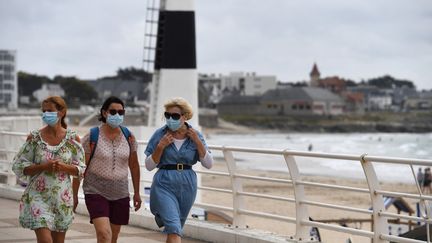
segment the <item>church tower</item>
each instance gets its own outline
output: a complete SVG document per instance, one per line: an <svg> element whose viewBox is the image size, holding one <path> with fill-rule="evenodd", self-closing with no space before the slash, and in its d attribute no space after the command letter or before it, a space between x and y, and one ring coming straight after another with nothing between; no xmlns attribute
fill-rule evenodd
<svg viewBox="0 0 432 243"><path fill-rule="evenodd" d="M315 62L312 69L312 71L310 73L310 86L315 87L317 87L319 84L320 77L320 73L316 64Z"/></svg>

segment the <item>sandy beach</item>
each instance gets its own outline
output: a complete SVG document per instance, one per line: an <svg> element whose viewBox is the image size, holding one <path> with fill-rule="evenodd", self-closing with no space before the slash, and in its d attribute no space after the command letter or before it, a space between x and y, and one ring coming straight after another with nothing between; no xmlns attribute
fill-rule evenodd
<svg viewBox="0 0 432 243"><path fill-rule="evenodd" d="M305 186L306 200L352 207L362 209L369 209L371 205L369 194L322 188ZM293 203L253 197L245 197L245 204L247 209L284 216L295 217L295 208ZM293 188L290 184L265 182L253 180L243 180L243 190L247 192L259 193L293 198ZM313 220L317 221L324 220L337 220L344 219L348 222L351 220L360 219L366 220L371 218L366 214L349 212L313 206L308 206L309 213ZM290 223L247 216L245 221L249 227L274 232L281 235L291 236L294 235L294 225ZM367 188L366 181L333 177L317 176L303 176L302 180L306 181L360 188ZM336 243L340 242L344 243L346 239L351 238L353 242L369 242L368 238L353 236L342 233L320 229L321 238L323 242ZM203 202L209 203L213 203L224 206L232 207L232 197L230 194L213 192L203 192L202 198ZM226 189L231 189L230 181L229 177L221 176L205 175L201 178L203 186L208 186ZM416 188L415 184L391 183L386 183L381 185L383 189L401 192L416 193ZM243 171L240 173L251 175L278 178L290 179L288 173L260 171ZM348 227L365 230L370 230L371 225L368 222L358 223L346 223ZM216 162L214 168L215 171L227 171L224 162ZM413 210L415 210L415 202L411 200L406 200L410 205ZM387 211L397 213L396 207L390 206ZM395 234L399 225L393 225Z"/></svg>

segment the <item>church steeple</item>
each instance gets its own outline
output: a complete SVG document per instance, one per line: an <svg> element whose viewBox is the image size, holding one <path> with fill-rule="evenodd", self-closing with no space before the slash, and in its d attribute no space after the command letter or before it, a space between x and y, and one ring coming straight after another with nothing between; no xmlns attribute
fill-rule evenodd
<svg viewBox="0 0 432 243"><path fill-rule="evenodd" d="M310 86L318 86L318 82L320 78L320 73L319 71L316 63L314 63L312 70L310 73Z"/></svg>

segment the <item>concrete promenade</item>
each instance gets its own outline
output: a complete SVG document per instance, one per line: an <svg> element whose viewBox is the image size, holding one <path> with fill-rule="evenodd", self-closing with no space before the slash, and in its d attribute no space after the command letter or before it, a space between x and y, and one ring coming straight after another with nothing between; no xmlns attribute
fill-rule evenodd
<svg viewBox="0 0 432 243"><path fill-rule="evenodd" d="M1 198L0 199L0 243L9 243L13 242L20 243L32 243L36 242L36 238L35 233L31 230L22 228L19 224L18 219L19 212L18 207L19 205L17 201ZM77 213L73 224L66 234L66 242L71 243L97 243L93 225L90 224L87 216L79 215ZM154 243L165 242L165 235L159 232L137 227L127 226L123 226L119 238L119 243ZM182 242L187 243L198 243L203 241L196 240L188 238L183 238Z"/></svg>

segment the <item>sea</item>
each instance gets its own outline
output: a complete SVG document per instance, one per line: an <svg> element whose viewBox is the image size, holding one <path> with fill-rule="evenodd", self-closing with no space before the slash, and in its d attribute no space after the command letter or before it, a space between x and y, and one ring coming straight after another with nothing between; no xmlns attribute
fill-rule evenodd
<svg viewBox="0 0 432 243"><path fill-rule="evenodd" d="M359 157L363 154L374 156L392 157L414 159L425 159L432 160L432 133L336 133L327 134L319 133L258 133L254 134L211 134L205 139L209 145L220 145L253 148L280 149L329 153L354 155ZM365 178L360 161L351 161L332 159L325 159L305 157L295 157L301 174L307 175L333 176L359 179ZM234 152L234 156L237 166L244 169L252 169L282 172L288 170L283 156ZM379 180L395 182L416 183L412 172L416 173L420 166L399 165L384 163L373 163L377 176ZM215 150L213 154L216 162L223 160L223 153Z"/></svg>

